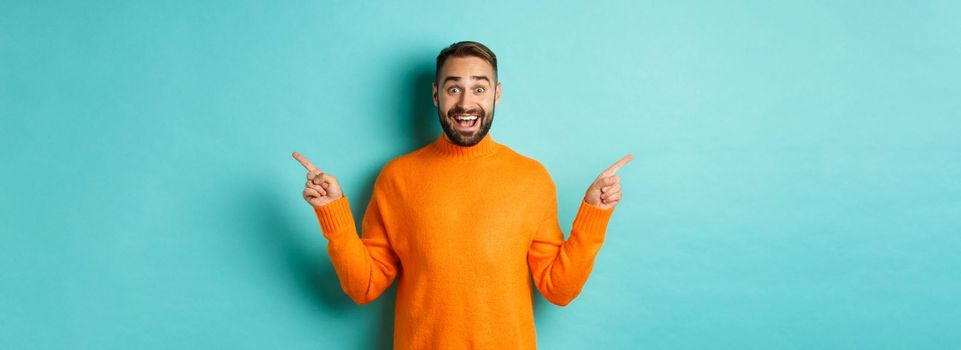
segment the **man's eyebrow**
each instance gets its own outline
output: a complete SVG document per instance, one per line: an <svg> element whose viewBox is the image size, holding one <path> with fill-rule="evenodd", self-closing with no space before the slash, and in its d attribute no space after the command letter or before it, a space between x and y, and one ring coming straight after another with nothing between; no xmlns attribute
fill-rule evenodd
<svg viewBox="0 0 961 350"><path fill-rule="evenodd" d="M442 84L446 84L448 81L452 80L457 81L455 80L460 80L461 77L457 76L448 76L443 80ZM482 80L486 81L490 84L490 79L486 76L471 76L472 81L473 80Z"/></svg>

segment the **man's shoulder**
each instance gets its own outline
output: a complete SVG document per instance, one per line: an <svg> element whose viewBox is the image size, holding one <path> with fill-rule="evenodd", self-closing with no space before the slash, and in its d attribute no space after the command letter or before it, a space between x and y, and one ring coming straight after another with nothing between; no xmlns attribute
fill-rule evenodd
<svg viewBox="0 0 961 350"><path fill-rule="evenodd" d="M529 176L543 180L550 180L550 175L547 169L542 162L530 156L521 153L503 144L503 156L511 163L513 168L520 172L522 176Z"/></svg>
<svg viewBox="0 0 961 350"><path fill-rule="evenodd" d="M428 150L426 146L410 152L395 156L385 163L384 167L382 169L382 173L385 173L389 175L398 175L398 172L406 168L416 167L417 163L421 161L421 155Z"/></svg>
<svg viewBox="0 0 961 350"><path fill-rule="evenodd" d="M418 164L422 164L423 161L421 155L426 151L427 147L423 147L413 151L395 156L386 162L383 167L382 167L378 176L378 181L387 182L395 182L409 174L411 170L418 168Z"/></svg>
<svg viewBox="0 0 961 350"><path fill-rule="evenodd" d="M506 163L513 173L517 176L521 176L539 180L551 180L551 177L547 169L542 162L532 157L519 152L508 146L503 144L497 144L500 148L496 156ZM429 161L429 156L424 153L428 151L429 145L410 152L396 156L385 163L380 174L381 177L390 178L402 177L411 170L419 169L425 162Z"/></svg>

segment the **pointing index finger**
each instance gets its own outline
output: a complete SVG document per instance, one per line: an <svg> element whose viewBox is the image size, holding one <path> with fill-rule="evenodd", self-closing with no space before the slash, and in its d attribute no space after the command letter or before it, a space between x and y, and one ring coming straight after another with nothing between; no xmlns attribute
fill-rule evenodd
<svg viewBox="0 0 961 350"><path fill-rule="evenodd" d="M316 171L321 171L305 157L299 153L297 152L293 152L293 156L303 167L309 171L313 172Z"/></svg>
<svg viewBox="0 0 961 350"><path fill-rule="evenodd" d="M633 159L633 154L628 154L619 160L613 165L604 171L604 176L611 176L615 174L618 170L629 162Z"/></svg>

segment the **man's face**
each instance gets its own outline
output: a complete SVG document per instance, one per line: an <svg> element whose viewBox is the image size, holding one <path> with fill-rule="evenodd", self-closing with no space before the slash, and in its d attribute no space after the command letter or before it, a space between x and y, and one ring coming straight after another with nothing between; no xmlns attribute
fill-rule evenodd
<svg viewBox="0 0 961 350"><path fill-rule="evenodd" d="M469 56L465 57L449 57L442 66L432 90L434 103L437 108L441 125L447 138L455 144L462 146L472 146L476 144L486 136L492 124L495 106L499 103L501 88L500 83L496 79L492 66L486 61L478 57Z"/></svg>

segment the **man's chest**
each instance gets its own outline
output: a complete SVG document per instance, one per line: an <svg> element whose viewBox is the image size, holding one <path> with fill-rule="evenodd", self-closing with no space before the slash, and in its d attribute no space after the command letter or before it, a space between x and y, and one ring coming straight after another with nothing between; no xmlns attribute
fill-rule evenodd
<svg viewBox="0 0 961 350"><path fill-rule="evenodd" d="M417 184L400 193L393 205L400 205L397 211L402 215L393 219L394 248L401 260L408 264L422 264L428 268L457 263L475 265L481 269L494 268L506 261L514 261L525 258L533 235L544 214L543 203L535 203L522 186L507 184L500 181L468 181L436 181Z"/></svg>

